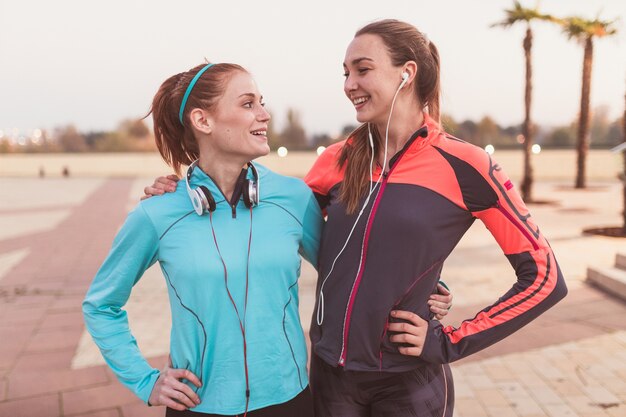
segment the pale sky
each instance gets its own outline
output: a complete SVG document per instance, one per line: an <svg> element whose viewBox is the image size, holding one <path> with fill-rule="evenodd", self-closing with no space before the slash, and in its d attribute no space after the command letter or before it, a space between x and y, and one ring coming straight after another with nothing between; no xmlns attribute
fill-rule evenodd
<svg viewBox="0 0 626 417"><path fill-rule="evenodd" d="M72 123L82 131L114 129L122 119L144 116L162 80L205 61L240 63L252 72L274 118L275 128L282 129L288 107L298 110L308 134L337 133L344 125L354 123L354 109L343 94L342 65L345 49L358 28L380 18L397 18L414 24L438 46L442 63L443 110L458 120L478 120L488 114L502 125L519 124L523 117L524 60L521 45L525 30L523 24L510 30L488 27L492 23L504 19L504 9L512 6L513 0L383 1L355 0L278 1L116 0L97 2L82 0L0 0L0 130L49 128ZM578 116L583 48L550 24L534 24L534 120L543 125L556 125L570 123ZM542 0L541 11L560 16L577 15L607 19L618 18L618 35L595 42L591 106L609 105L611 120L623 114L626 89L626 0ZM536 1L523 0L525 6L534 6Z"/></svg>

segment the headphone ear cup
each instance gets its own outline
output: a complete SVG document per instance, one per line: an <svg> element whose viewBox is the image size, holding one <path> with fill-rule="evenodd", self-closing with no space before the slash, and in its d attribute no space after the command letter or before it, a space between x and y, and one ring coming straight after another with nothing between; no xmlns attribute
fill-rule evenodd
<svg viewBox="0 0 626 417"><path fill-rule="evenodd" d="M205 210L212 212L216 210L216 203L211 193L207 187L202 185L197 188L199 189L198 193L202 193L204 198L204 203Z"/></svg>
<svg viewBox="0 0 626 417"><path fill-rule="evenodd" d="M249 182L251 181L246 179L244 182L242 191L244 204L246 208L250 208L254 206L254 202L251 197L250 192L251 184L253 183Z"/></svg>
<svg viewBox="0 0 626 417"><path fill-rule="evenodd" d="M194 209L196 213L200 216L204 214L204 207L203 200L200 193L197 189L192 189L188 188L188 195L192 203Z"/></svg>

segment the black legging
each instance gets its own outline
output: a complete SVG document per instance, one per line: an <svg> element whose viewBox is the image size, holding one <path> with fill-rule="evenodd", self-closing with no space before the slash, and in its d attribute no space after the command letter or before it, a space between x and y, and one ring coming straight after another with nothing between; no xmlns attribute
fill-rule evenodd
<svg viewBox="0 0 626 417"><path fill-rule="evenodd" d="M248 412L246 416L253 417L313 417L313 404L310 390L308 385L301 393L291 400L281 404L274 405ZM190 411L178 411L167 407L165 417L226 417L223 415L202 413ZM243 414L239 414L238 417L243 417Z"/></svg>
<svg viewBox="0 0 626 417"><path fill-rule="evenodd" d="M312 354L310 383L314 399L316 417L447 417L453 416L454 394L452 376L449 365L435 365L425 364L417 369L405 372L372 372L346 371L342 368L329 365L316 355Z"/></svg>

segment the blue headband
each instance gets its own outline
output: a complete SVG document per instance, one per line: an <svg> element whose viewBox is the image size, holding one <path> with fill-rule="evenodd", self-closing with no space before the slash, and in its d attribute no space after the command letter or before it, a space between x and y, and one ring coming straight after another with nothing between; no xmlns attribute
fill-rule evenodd
<svg viewBox="0 0 626 417"><path fill-rule="evenodd" d="M182 100L179 113L179 117L180 123L184 125L183 120L183 115L187 100L195 84L204 72L215 64L210 63L212 64L208 64L197 73L192 80L187 88Z"/></svg>

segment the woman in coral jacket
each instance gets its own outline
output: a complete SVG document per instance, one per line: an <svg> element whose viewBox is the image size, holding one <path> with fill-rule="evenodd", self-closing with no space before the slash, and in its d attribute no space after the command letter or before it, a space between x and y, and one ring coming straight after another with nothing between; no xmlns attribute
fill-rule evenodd
<svg viewBox="0 0 626 417"><path fill-rule="evenodd" d="M553 253L505 172L485 151L445 133L439 122L440 62L436 46L412 25L394 19L373 22L359 30L346 50L344 92L355 108L357 120L362 123L347 140L332 145L320 156L305 179L328 216L320 247L317 303L310 332L312 347L311 385L317 416L453 416L454 395L449 363L490 346L530 322L566 295L566 286ZM429 319L428 298L435 289L445 260L476 218L485 224L514 268L517 279L507 293L456 328Z"/></svg>

